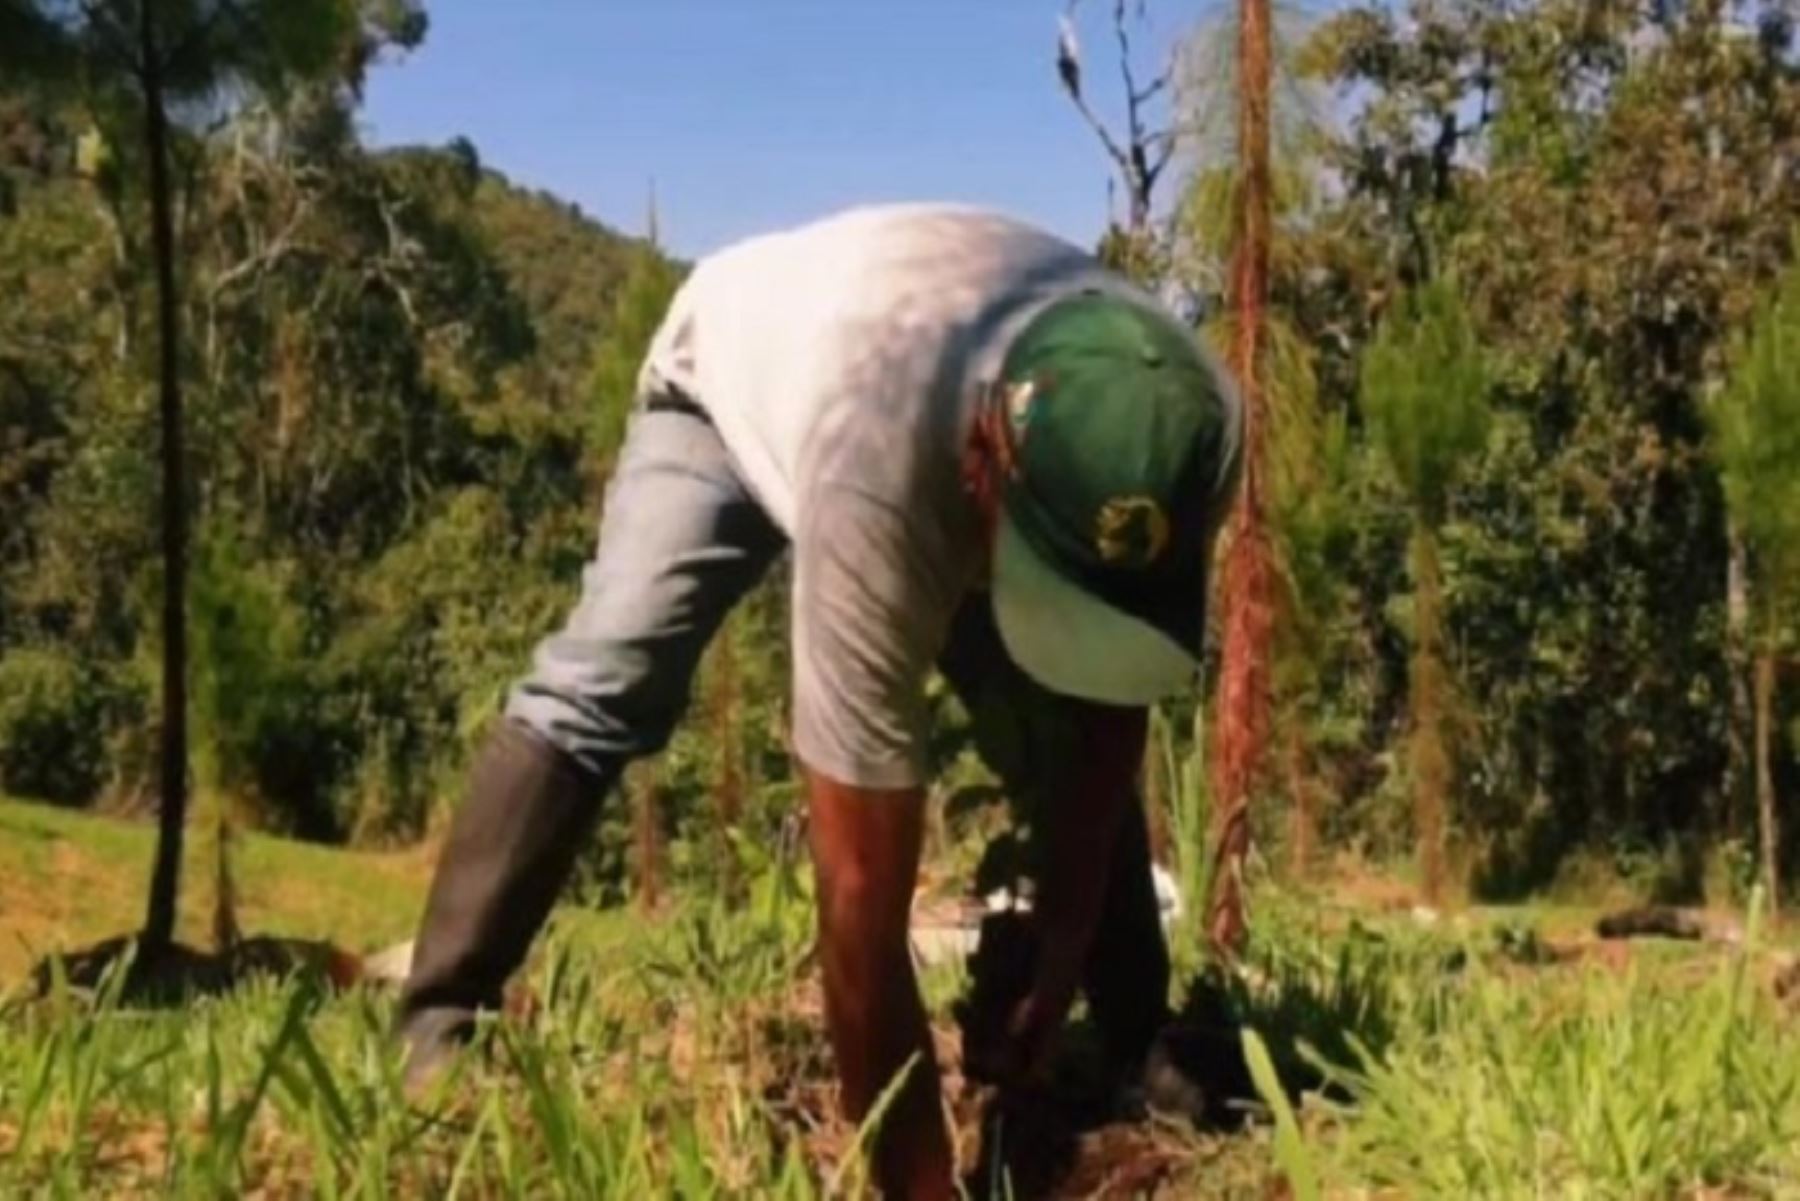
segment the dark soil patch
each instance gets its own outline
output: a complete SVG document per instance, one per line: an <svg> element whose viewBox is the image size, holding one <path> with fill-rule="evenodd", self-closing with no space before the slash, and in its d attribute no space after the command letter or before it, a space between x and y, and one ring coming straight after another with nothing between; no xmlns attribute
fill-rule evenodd
<svg viewBox="0 0 1800 1201"><path fill-rule="evenodd" d="M970 1117L979 1123L979 1149L965 1186L971 1198L1016 1198L1133 1197L1152 1195L1192 1158L1179 1133L1240 1132L1260 1107L1242 1050L1239 1026L1222 990L1197 980L1182 1011L1170 1016L1143 1064L1108 1063L1097 1030L1080 1020L1066 1031L1049 1083L1032 1090L1002 1091L986 1083L981 1062L1002 1036L1008 1013L1029 988L1033 957L1028 918L1003 913L984 920L979 945L969 961L970 991L953 1009L962 1039L962 1066L975 1101Z"/></svg>

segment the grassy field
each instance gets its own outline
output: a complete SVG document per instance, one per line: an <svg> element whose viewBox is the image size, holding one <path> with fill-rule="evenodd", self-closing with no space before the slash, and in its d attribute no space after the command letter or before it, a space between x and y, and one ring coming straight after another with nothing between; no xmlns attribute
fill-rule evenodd
<svg viewBox="0 0 1800 1201"><path fill-rule="evenodd" d="M811 920L805 872L777 862L750 874L748 893L732 902L688 897L651 921L630 913L560 915L482 1056L433 1103L404 1102L386 1034L391 998L370 988L332 994L317 980L265 981L175 1010L145 1011L67 989L27 999L10 959L0 1035L0 1196L818 1197L856 1194L861 1181L858 1133L836 1121L810 956ZM1587 944L1557 933L1580 925L1573 912L1467 912L1423 922L1404 907L1289 897L1258 893L1256 944L1244 970L1193 994L1188 1022L1222 1058L1245 1046L1259 1085L1243 1106L1248 1126L1201 1130L1171 1121L1005 1128L1028 1171L1061 1158L1059 1196L1744 1198L1800 1196L1800 1023L1770 985L1778 960L1752 920L1742 945ZM9 804L0 809L0 923L40 946L120 932L137 917L149 830ZM246 930L360 936L351 945L372 946L409 932L423 887L424 857L348 855L253 838L242 848ZM981 1090L962 1086L951 1006L965 982L955 967L927 976L964 1163L980 1167Z"/></svg>
<svg viewBox="0 0 1800 1201"><path fill-rule="evenodd" d="M0 983L17 979L47 950L84 945L131 930L142 918L155 838L154 826L0 799ZM387 854L347 852L253 834L236 839L233 849L239 920L247 932L342 940L351 951L373 950L410 935L422 906L431 862L423 849ZM207 944L213 889L213 843L197 834L187 841L178 938L197 945Z"/></svg>

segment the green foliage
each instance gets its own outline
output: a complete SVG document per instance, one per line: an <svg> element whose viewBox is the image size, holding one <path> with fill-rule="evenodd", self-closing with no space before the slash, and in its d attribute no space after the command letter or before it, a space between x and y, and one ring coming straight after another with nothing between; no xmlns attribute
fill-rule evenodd
<svg viewBox="0 0 1800 1201"><path fill-rule="evenodd" d="M472 215L481 239L507 277L510 287L530 312L535 344L534 363L543 369L533 382L548 391L542 400L555 412L586 403L588 382L602 339L608 336L624 278L643 260L667 262L652 248L601 228L574 206L545 193L527 191L488 171L473 195Z"/></svg>
<svg viewBox="0 0 1800 1201"><path fill-rule="evenodd" d="M382 45L413 45L424 31L417 6L398 1L341 8L354 21L309 25L303 40L332 32L346 48L338 74L305 87L230 90L205 109L216 130L178 129L178 153L190 174L182 303L187 322L188 434L198 544L192 618L200 767L261 823L318 837L411 836L454 791L449 779L531 646L567 608L569 582L591 547L597 494L577 409L627 256L624 241L562 204L517 189L482 166L467 143L373 154L357 144L352 118L361 69ZM0 523L0 658L35 647L83 664L83 676L117 681L54 788L74 803L145 787L154 714L139 699L154 650L156 505L146 328L146 235L130 179L134 134L94 97L64 88L5 111L41 150L18 181L0 241L0 505L22 519ZM55 742L0 740L0 755L43 760ZM245 15L285 22L300 11Z"/></svg>
<svg viewBox="0 0 1800 1201"><path fill-rule="evenodd" d="M1698 888L1703 861L1735 823L1724 779L1734 725L1726 508L1752 545L1752 583L1784 569L1739 494L1766 491L1774 521L1794 512L1777 459L1793 421L1746 414L1776 398L1770 336L1732 336L1793 306L1772 293L1800 217L1800 95L1779 21L1741 38L1718 5L1688 5L1661 24L1639 7L1546 0L1504 6L1419 2L1280 23L1270 327L1268 510L1283 572L1272 793L1310 797L1321 842L1381 855L1400 850L1407 830L1407 681L1420 607L1407 567L1415 513L1434 522L1445 657L1458 667L1443 719L1461 754L1448 799L1482 891L1515 891L1550 882L1573 851L1641 847L1666 886ZM329 5L250 6L262 21L320 20L281 39L286 66L315 65L328 36L343 54L303 86L261 87L275 61L217 43L235 87L187 91L174 151L184 173L182 302L196 529L235 544L234 595L282 631L220 686L255 703L208 702L261 822L324 837L408 838L453 799L465 750L529 651L569 604L650 335L683 271L652 247L601 229L564 201L512 186L466 142L372 153L356 137L357 88L376 50L417 44L426 23L408 0ZM33 737L0 731L0 761L59 765L29 775L74 802L143 792L156 713L146 702L155 537L147 246L129 97L84 89L67 71L75 11L9 0L0 52L46 86L9 70L0 111L0 663L31 678ZM673 873L703 881L742 867L715 827L727 792L752 839L788 837L794 788L784 738L786 616L777 581L729 625L730 670L708 657L692 715L658 766ZM1227 170L1231 37L1204 31L1186 60L1180 111L1199 151L1168 246L1155 256L1220 336L1235 177ZM619 896L617 855L602 855L596 896ZM1342 98L1337 131L1311 119L1327 90ZM1791 773L1791 737L1776 739L1775 774ZM1173 754L1184 771L1186 706Z"/></svg>
<svg viewBox="0 0 1800 1201"><path fill-rule="evenodd" d="M735 909L714 897L683 897L667 919L564 913L519 982L535 1001L487 1031L487 1046L461 1063L440 1097L412 1104L401 1093L389 997L365 988L331 995L315 979L267 980L159 1013L122 1006L117 974L89 996L56 977L46 999L12 1002L0 1031L0 1109L9 1124L0 1188L10 1195L235 1194L296 1189L337 1195L684 1196L824 1197L859 1176L862 1135L834 1118L829 1050L811 991L794 977L811 916L804 876L779 867L752 879L753 903ZM1157 1128L1152 1154L1170 1194L1197 1198L1265 1195L1286 1186L1297 1195L1645 1197L1695 1192L1777 1196L1800 1167L1800 1038L1757 979L1764 946L1753 921L1742 946L1722 952L1642 951L1629 970L1549 962L1531 925L1420 929L1408 920L1305 909L1274 893L1262 895L1248 964L1219 985L1228 1046L1240 1046L1266 1113L1241 1137ZM944 1006L933 1017L949 1038Z"/></svg>
<svg viewBox="0 0 1800 1201"><path fill-rule="evenodd" d="M23 645L0 657L0 791L78 805L93 795L104 781L105 762L104 727L107 694L94 675L57 650Z"/></svg>
<svg viewBox="0 0 1800 1201"><path fill-rule="evenodd" d="M256 769L258 754L277 743L290 714L295 680L303 669L303 619L273 565L251 563L228 527L214 528L193 557L189 606L191 653L190 683L196 739L196 778L202 788L232 793L251 800L260 792Z"/></svg>
<svg viewBox="0 0 1800 1201"><path fill-rule="evenodd" d="M1279 1080L1266 1046L1253 1029L1246 1028L1242 1034L1242 1047L1258 1094L1274 1114L1276 1124L1275 1156L1297 1201L1317 1201L1322 1196L1317 1171L1301 1137L1299 1126Z"/></svg>
<svg viewBox="0 0 1800 1201"><path fill-rule="evenodd" d="M1724 486L1731 509L1766 581L1763 609L1772 618L1800 601L1800 268L1789 268L1776 288L1759 304L1750 330L1733 345L1729 383L1711 410Z"/></svg>
<svg viewBox="0 0 1800 1201"><path fill-rule="evenodd" d="M1179 895L1190 908L1210 894L1212 863L1209 836L1211 802L1204 753L1205 747L1203 713L1195 710L1192 729L1185 739L1179 738L1166 708L1153 709L1150 722L1150 749L1156 760L1166 792L1173 873ZM1181 968L1197 968L1202 956L1199 922L1186 919L1171 934L1171 958Z"/></svg>
<svg viewBox="0 0 1800 1201"><path fill-rule="evenodd" d="M1464 464L1482 450L1489 423L1487 399L1489 375L1477 332L1451 278L1439 278L1410 294L1385 321L1364 355L1360 397L1374 436L1385 452L1396 477L1425 524L1434 526L1444 518L1451 488Z"/></svg>
<svg viewBox="0 0 1800 1201"><path fill-rule="evenodd" d="M1438 904L1444 885L1445 805L1452 767L1443 732L1445 669L1442 648L1442 578L1437 535L1458 470L1482 449L1488 429L1487 368L1484 355L1452 279L1442 277L1407 297L1397 314L1389 314L1364 356L1360 398L1373 432L1414 511L1414 529L1409 547L1409 574L1414 586L1409 635L1414 648L1407 679L1412 721L1409 736L1408 776L1415 800L1415 826L1425 896Z"/></svg>
<svg viewBox="0 0 1800 1201"><path fill-rule="evenodd" d="M59 948L85 947L120 934L141 912L141 887L157 833L155 824L31 802L0 799L0 911L7 913L7 939L0 946L0 994L25 977L41 956ZM357 851L302 842L251 830L233 834L230 847L238 879L237 916L245 932L331 940L355 950L377 949L413 935L429 881L430 865L423 856ZM204 837L187 840L183 876L198 883L181 900L177 936L190 946L207 946L216 899L209 883L214 849Z"/></svg>
<svg viewBox="0 0 1800 1201"><path fill-rule="evenodd" d="M1336 1151L1337 1170L1378 1187L1400 1185L1427 1195L1539 1196L1551 1193L1625 1197L1667 1195L1705 1188L1774 1194L1800 1167L1793 1159L1800 1093L1793 1066L1792 1030L1777 1020L1770 999L1752 982L1753 939L1695 982L1643 966L1618 975L1589 970L1549 988L1524 988L1499 970L1480 970L1448 997L1441 1021L1414 1030L1380 1056L1333 1076L1350 1094Z"/></svg>
<svg viewBox="0 0 1800 1201"><path fill-rule="evenodd" d="M588 450L601 461L611 463L622 443L629 411L636 394L642 364L650 342L682 279L678 271L652 248L643 248L634 254L613 303L596 351L588 392L589 417Z"/></svg>
<svg viewBox="0 0 1800 1201"><path fill-rule="evenodd" d="M1733 731L1749 727L1731 683L1725 499L1704 418L1726 366L1728 342L1789 254L1800 189L1782 166L1795 153L1800 87L1786 61L1792 31L1771 5L1736 12L1760 32L1750 39L1720 5L1685 5L1665 21L1639 7L1541 0L1516 6L1416 3L1346 9L1321 22L1297 62L1345 101L1342 132L1314 141L1312 169L1334 179L1277 231L1272 306L1310 354L1319 412L1342 424L1341 458L1318 469L1342 522L1283 519L1283 550L1296 581L1312 578L1326 604L1293 668L1308 751L1299 781L1281 784L1335 798L1321 832L1384 854L1400 828L1406 684L1417 611L1406 568L1413 515L1424 503L1435 526L1446 654L1457 663L1457 687L1445 696L1446 733L1460 749L1451 810L1475 857L1476 888L1512 892L1551 881L1569 851L1622 835L1672 850L1722 835L1736 819L1728 789ZM1462 309L1443 345L1484 347L1487 368L1481 389L1426 383L1432 351L1403 314L1452 280ZM1399 387L1370 385L1384 343ZM1478 416L1451 405L1476 392L1489 403L1485 437Z"/></svg>
<svg viewBox="0 0 1800 1201"><path fill-rule="evenodd" d="M1238 226L1236 214L1245 181L1238 154L1242 6L1233 4L1212 9L1181 47L1175 78L1183 132L1199 164L1185 184L1175 225L1181 241L1175 256L1184 284L1216 297L1224 294ZM1315 156L1323 128L1317 100L1303 85L1309 68L1306 59L1314 18L1298 5L1272 4L1273 106L1270 114L1272 213L1275 223L1270 242L1271 273L1278 278L1296 266L1295 252L1304 244L1294 236L1320 202Z"/></svg>

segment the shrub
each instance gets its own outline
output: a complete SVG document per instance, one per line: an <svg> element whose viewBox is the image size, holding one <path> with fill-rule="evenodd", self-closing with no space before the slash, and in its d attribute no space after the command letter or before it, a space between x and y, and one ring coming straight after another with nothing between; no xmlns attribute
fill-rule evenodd
<svg viewBox="0 0 1800 1201"><path fill-rule="evenodd" d="M14 650L0 658L0 790L69 805L85 804L95 796L106 776L104 728L105 688L101 681L66 655L50 650L28 647Z"/></svg>

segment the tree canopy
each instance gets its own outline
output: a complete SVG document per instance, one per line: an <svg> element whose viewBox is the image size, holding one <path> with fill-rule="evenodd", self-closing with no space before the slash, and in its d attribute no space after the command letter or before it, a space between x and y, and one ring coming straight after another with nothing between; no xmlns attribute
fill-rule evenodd
<svg viewBox="0 0 1800 1201"><path fill-rule="evenodd" d="M1751 635L1772 628L1779 677L1795 617L1772 606L1797 510L1784 379L1800 186L1800 77L1785 3L1411 0L1336 10L1303 31L1279 23L1258 357L1270 403L1265 500L1275 641L1271 760L1253 817L1266 840L1304 799L1319 840L1384 855L1417 845L1408 772L1422 576L1415 529L1428 526L1441 631L1448 848L1479 894L1502 895L1550 882L1586 851L1677 895L1718 881L1750 841ZM330 71L306 78L245 51L224 87L180 67L172 151L195 546L195 678L214 693L201 729L260 822L326 839L412 837L448 795L470 735L573 594L643 346L683 268L650 244L600 228L561 199L512 186L469 142L372 152L353 126L363 74L376 55L418 43L424 13L397 1L334 4L283 53L315 62L321 29L338 31ZM0 91L0 512L0 634L0 787L75 804L129 805L148 794L156 727L156 512L150 239L129 138L115 135L78 88L33 86L11 71ZM775 591L733 635L729 659L667 759L660 787L675 843L728 767L778 807L788 779L778 679L784 639ZM1230 344L1235 172L1228 139L1173 158L1160 186L1182 191L1149 261ZM0 0L0 43L12 63L85 53L75 7ZM269 628L270 660L235 682L205 662L250 628ZM1777 795L1796 782L1790 709L1774 689L1767 761ZM1175 89L1174 132L1206 126L1199 99ZM176 15L264 11L193 1ZM1338 120L1304 121L1309 96ZM610 871L628 834L609 829ZM267 703L227 701L242 686Z"/></svg>

